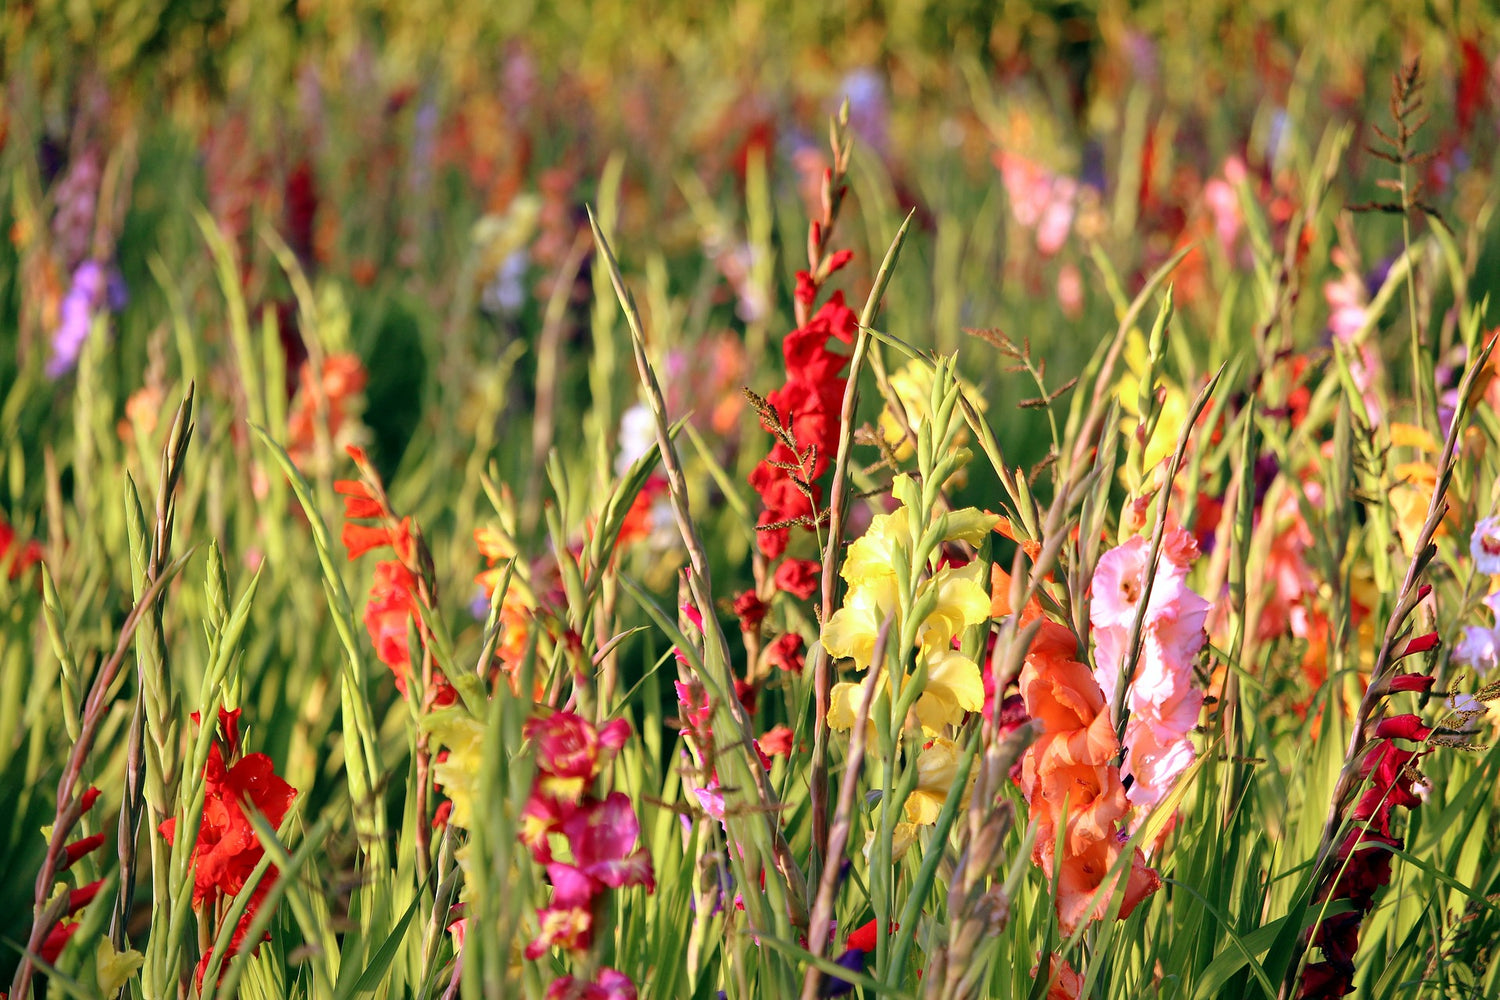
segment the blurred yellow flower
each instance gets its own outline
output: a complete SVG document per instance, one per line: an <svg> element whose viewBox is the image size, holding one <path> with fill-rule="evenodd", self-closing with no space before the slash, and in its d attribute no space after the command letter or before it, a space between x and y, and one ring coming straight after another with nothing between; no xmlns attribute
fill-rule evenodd
<svg viewBox="0 0 1500 1000"><path fill-rule="evenodd" d="M452 803L451 822L466 829L472 824L472 805L483 757L484 726L459 708L431 714L425 723L433 737L448 750L447 758L433 765L433 779L443 786L444 793Z"/></svg>
<svg viewBox="0 0 1500 1000"><path fill-rule="evenodd" d="M1163 393L1159 414L1150 439L1145 444L1143 467L1149 470L1166 461L1173 453L1184 422L1187 416L1188 400L1182 388L1159 377L1155 383L1158 390ZM1133 434L1141 416L1139 405L1141 381L1149 372L1149 354L1146 339L1139 331L1132 329L1128 335L1122 355L1127 370L1116 381L1115 390L1121 409L1128 417L1122 420L1121 429L1127 434Z"/></svg>
<svg viewBox="0 0 1500 1000"><path fill-rule="evenodd" d="M928 364L913 360L889 377L889 383L899 400L912 432L918 431L931 416L931 400L934 371ZM914 451L912 443L905 433L901 421L888 399L878 419L880 434L887 446L891 448L897 461L904 462L910 459ZM966 397L982 412L985 408L984 399L968 381L959 378L959 384ZM954 446L960 446L969 439L967 430L960 430L955 438Z"/></svg>

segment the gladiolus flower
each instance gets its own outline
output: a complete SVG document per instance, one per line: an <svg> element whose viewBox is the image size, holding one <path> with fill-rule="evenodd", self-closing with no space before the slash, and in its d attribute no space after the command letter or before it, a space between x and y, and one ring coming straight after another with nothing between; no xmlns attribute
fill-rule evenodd
<svg viewBox="0 0 1500 1000"><path fill-rule="evenodd" d="M29 568L42 560L42 551L40 544L33 540L17 546L17 535L13 527L0 517L0 568L9 567L7 574L10 580L15 581Z"/></svg>
<svg viewBox="0 0 1500 1000"><path fill-rule="evenodd" d="M1436 677L1429 675L1400 674L1390 678L1387 692L1427 692L1435 685Z"/></svg>
<svg viewBox="0 0 1500 1000"><path fill-rule="evenodd" d="M1123 681L1128 684L1129 723L1126 730L1127 758L1122 772L1133 777L1128 799L1139 808L1131 827L1138 826L1148 808L1161 801L1195 757L1188 733L1197 722L1204 695L1194 685L1193 664L1206 640L1204 628L1210 604L1187 586L1186 575L1198 549L1191 534L1176 526L1167 531L1147 599L1146 592L1150 548L1146 538L1137 535L1101 556L1092 585L1090 615L1096 647L1095 677L1107 702L1114 704L1116 687ZM1132 678L1121 677L1130 656L1129 638L1144 599L1140 650Z"/></svg>
<svg viewBox="0 0 1500 1000"><path fill-rule="evenodd" d="M801 635L794 632L788 632L772 643L767 652L767 659L770 664L790 673L800 674L805 666L804 641Z"/></svg>
<svg viewBox="0 0 1500 1000"><path fill-rule="evenodd" d="M48 933L39 950L40 957L49 964L55 964L68 942L81 926L79 921L65 921L58 924Z"/></svg>
<svg viewBox="0 0 1500 1000"><path fill-rule="evenodd" d="M1102 919L1109 903L1108 893L1096 906L1092 900L1124 848L1118 824L1129 806L1118 768L1112 762L1119 748L1101 690L1087 666L1073 659L1077 646L1072 630L1044 618L1021 669L1020 688L1026 711L1041 726L1042 734L1025 752L1021 761L1021 787L1031 809L1031 821L1038 826L1032 856L1050 880L1057 873L1058 895L1055 901L1061 930L1069 935L1084 921ZM1137 850L1127 870L1119 915L1122 919L1161 884ZM1065 824L1058 853L1058 824Z"/></svg>
<svg viewBox="0 0 1500 1000"><path fill-rule="evenodd" d="M583 982L572 976L564 976L552 982L547 989L545 1000L636 1000L637 994L635 987L625 975L612 969L600 969L595 982Z"/></svg>
<svg viewBox="0 0 1500 1000"><path fill-rule="evenodd" d="M546 794L564 801L577 802L605 762L600 748L616 751L622 746L629 733L629 724L624 720L614 720L598 731L591 723L571 712L556 712L544 718L528 720L523 729L524 735L536 743L539 788Z"/></svg>
<svg viewBox="0 0 1500 1000"><path fill-rule="evenodd" d="M798 599L809 599L816 591L821 575L821 565L811 560L786 559L779 565L773 578L774 585L780 590Z"/></svg>
<svg viewBox="0 0 1500 1000"><path fill-rule="evenodd" d="M274 763L263 753L249 754L230 767L225 767L217 742L210 745L204 776L206 791L202 815L192 857L194 872L193 906L200 906L218 891L230 896L238 894L265 852L244 810L245 803L261 813L272 829L280 825L297 791L274 773ZM160 831L169 843L174 842L176 822L175 816L162 822Z"/></svg>
<svg viewBox="0 0 1500 1000"><path fill-rule="evenodd" d="M1491 516L1483 519L1476 524L1470 542L1470 551L1474 561L1474 568L1479 572L1489 575L1500 573L1500 517Z"/></svg>
<svg viewBox="0 0 1500 1000"><path fill-rule="evenodd" d="M777 725L757 739L757 746L762 753L770 757L781 756L789 756L792 750L794 735L791 729L784 725Z"/></svg>
<svg viewBox="0 0 1500 1000"><path fill-rule="evenodd" d="M735 597L733 604L733 611L739 619L742 631L749 633L757 632L767 613L768 607L752 590L746 590Z"/></svg>
<svg viewBox="0 0 1500 1000"><path fill-rule="evenodd" d="M1422 724L1419 718L1412 714L1384 718L1378 725L1375 734L1378 739L1399 738L1419 742L1424 741L1432 734L1432 729Z"/></svg>
<svg viewBox="0 0 1500 1000"><path fill-rule="evenodd" d="M601 802L595 801L580 809L562 823L561 830L571 849L579 872L597 885L619 888L634 885L644 885L648 892L654 891L654 879L650 857L644 847L638 847L639 825L629 797L621 792L612 792Z"/></svg>
<svg viewBox="0 0 1500 1000"><path fill-rule="evenodd" d="M1439 636L1436 631L1411 638L1402 650L1392 658L1398 660L1410 656L1430 651L1439 645Z"/></svg>

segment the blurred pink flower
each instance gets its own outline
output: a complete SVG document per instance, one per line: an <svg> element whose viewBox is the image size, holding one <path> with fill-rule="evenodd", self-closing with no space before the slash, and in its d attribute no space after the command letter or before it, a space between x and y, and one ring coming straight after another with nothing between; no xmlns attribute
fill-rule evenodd
<svg viewBox="0 0 1500 1000"><path fill-rule="evenodd" d="M605 968L600 970L595 981L587 982L579 980L572 976L561 977L550 984L545 995L546 1000L637 1000L637 991L627 976L613 969Z"/></svg>

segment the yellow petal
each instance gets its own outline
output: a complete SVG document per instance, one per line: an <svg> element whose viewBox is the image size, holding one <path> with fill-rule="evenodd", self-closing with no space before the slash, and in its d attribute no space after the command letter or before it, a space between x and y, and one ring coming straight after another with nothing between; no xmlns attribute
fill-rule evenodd
<svg viewBox="0 0 1500 1000"><path fill-rule="evenodd" d="M984 696L982 677L976 664L956 651L944 650L928 654L928 681L913 708L924 730L930 734L941 733L946 726L956 726L962 723L965 713L982 709Z"/></svg>
<svg viewBox="0 0 1500 1000"><path fill-rule="evenodd" d="M859 696L860 684L849 682L841 682L834 685L830 692L830 705L827 717L827 724L834 730L844 731L852 729L856 719L857 707L856 701Z"/></svg>
<svg viewBox="0 0 1500 1000"><path fill-rule="evenodd" d="M1409 424L1393 422L1389 426L1392 445L1396 447L1408 446L1416 448L1421 451L1436 453L1442 449L1433 435L1421 427Z"/></svg>
<svg viewBox="0 0 1500 1000"><path fill-rule="evenodd" d="M869 667L872 658L874 646L881 620L875 596L869 588L854 588L847 594L845 605L832 615L824 625L821 634L821 640L826 651L835 658L852 658L860 668Z"/></svg>
<svg viewBox="0 0 1500 1000"><path fill-rule="evenodd" d="M989 620L990 600L988 589L980 580L985 566L977 560L959 569L945 568L940 570L924 585L924 589L935 588L937 592L937 603L918 631L918 642L929 648L946 649L953 639L969 627Z"/></svg>
<svg viewBox="0 0 1500 1000"><path fill-rule="evenodd" d="M101 995L111 996L122 988L142 965L144 960L142 953L132 949L128 949L122 953L117 951L108 936L102 936L95 954L96 976Z"/></svg>
<svg viewBox="0 0 1500 1000"><path fill-rule="evenodd" d="M940 795L918 788L909 795L904 805L904 812L909 823L921 825L931 825L936 823L946 798L946 790Z"/></svg>
<svg viewBox="0 0 1500 1000"><path fill-rule="evenodd" d="M961 540L975 546L979 545L1000 520L999 516L970 507L947 513L948 540Z"/></svg>

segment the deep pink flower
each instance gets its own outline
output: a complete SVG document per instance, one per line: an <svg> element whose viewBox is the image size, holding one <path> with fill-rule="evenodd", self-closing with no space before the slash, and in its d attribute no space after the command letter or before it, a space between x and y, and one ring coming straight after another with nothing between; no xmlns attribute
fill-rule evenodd
<svg viewBox="0 0 1500 1000"><path fill-rule="evenodd" d="M562 823L561 830L571 848L578 872L600 884L614 888L643 884L649 892L654 891L654 878L650 854L639 844L639 823L629 796L622 792L612 792L604 801L587 804Z"/></svg>
<svg viewBox="0 0 1500 1000"><path fill-rule="evenodd" d="M695 681L684 682L676 680L674 687L678 696L680 720L683 724L681 735L690 735L706 743L712 738L711 716L712 708L708 694L701 684Z"/></svg>
<svg viewBox="0 0 1500 1000"><path fill-rule="evenodd" d="M524 954L528 960L536 960L554 947L572 951L586 950L592 942L593 913L589 907L563 907L554 905L537 910L539 929L537 937L527 944Z"/></svg>
<svg viewBox="0 0 1500 1000"><path fill-rule="evenodd" d="M596 980L592 982L581 981L572 976L564 976L552 982L547 989L546 1000L637 1000L637 992L629 978L615 970L606 968L600 970Z"/></svg>
<svg viewBox="0 0 1500 1000"><path fill-rule="evenodd" d="M544 718L527 720L523 728L524 735L535 742L537 767L546 774L555 777L591 780L597 772L600 744L598 733L590 722L571 712L560 711Z"/></svg>

